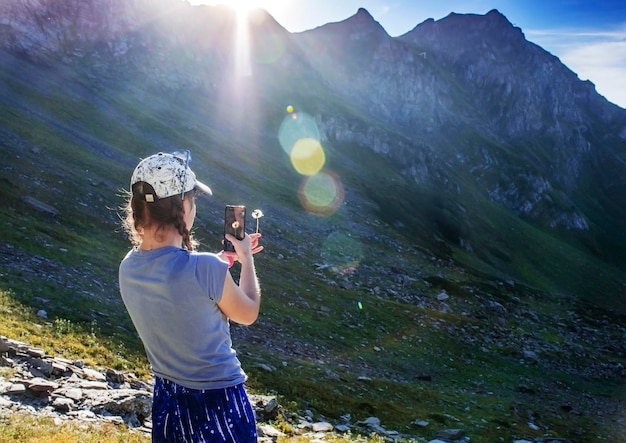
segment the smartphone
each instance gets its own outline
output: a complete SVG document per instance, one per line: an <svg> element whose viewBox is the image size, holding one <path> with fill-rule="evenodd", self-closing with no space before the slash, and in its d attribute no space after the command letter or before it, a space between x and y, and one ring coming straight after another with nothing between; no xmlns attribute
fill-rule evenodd
<svg viewBox="0 0 626 443"><path fill-rule="evenodd" d="M225 238L225 234L231 234L240 240L244 238L245 232L246 207L241 205L228 205L225 207L224 228L224 251L235 251L233 244Z"/></svg>

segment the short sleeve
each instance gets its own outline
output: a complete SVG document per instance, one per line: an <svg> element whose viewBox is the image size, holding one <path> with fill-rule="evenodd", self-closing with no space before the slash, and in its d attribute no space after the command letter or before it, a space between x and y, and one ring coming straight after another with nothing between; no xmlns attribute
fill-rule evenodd
<svg viewBox="0 0 626 443"><path fill-rule="evenodd" d="M216 254L208 253L199 253L195 255L197 259L196 272L196 278L199 284L206 292L209 298L216 303L220 301L222 296L226 274L228 271L228 264L220 259Z"/></svg>

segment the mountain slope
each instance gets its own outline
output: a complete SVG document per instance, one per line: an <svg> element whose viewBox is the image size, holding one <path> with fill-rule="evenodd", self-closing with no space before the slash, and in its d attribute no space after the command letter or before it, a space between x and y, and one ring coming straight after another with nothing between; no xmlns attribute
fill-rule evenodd
<svg viewBox="0 0 626 443"><path fill-rule="evenodd" d="M1 11L5 48L45 66L61 63L90 77L98 88L129 84L137 77L164 99L153 116L139 124L126 123L125 130L135 132L150 127L150 141L157 149L176 150L163 121L180 124L187 146L210 151L221 169L235 171L227 156L237 155L249 183L266 176L261 171L274 171L272 184L288 192L304 183L289 167L289 159L275 146L288 103L304 116L311 115L326 153L328 169L338 171L351 196L364 203L389 225L404 224L407 240L472 268L482 269L546 289L568 292L622 310L622 269L626 248L626 182L621 179L626 155L626 111L604 100L590 82L583 82L558 59L525 39L523 34L495 9L484 16L453 14L439 21L427 20L403 36L391 39L365 9L347 19L292 36L262 10L250 23L250 59L245 59L234 14L224 7L193 7L164 0L159 3L99 1L59 5L40 0L4 2ZM362 207L343 207L347 219L358 217ZM373 172L382 157L390 170ZM182 116L167 110L173 104L185 110ZM298 207L297 194L287 197L294 209ZM200 133L198 124L209 128L209 135ZM137 155L151 148L131 147Z"/></svg>
<svg viewBox="0 0 626 443"><path fill-rule="evenodd" d="M215 198L201 200L195 229L204 250L218 250L224 204L238 202L265 212L260 224L266 249L258 259L265 297L262 320L253 329L234 328L245 364L257 389L273 389L322 415L374 414L410 433L420 433L411 422L427 415L442 426L455 424L447 415L462 416L477 441L495 441L502 435L522 437L530 418L520 411L538 408L548 424L532 435L567 434L578 422L587 441L610 432L588 415L562 414L561 406L582 401L581 410L595 411L619 397L624 355L620 322L590 308L594 304L623 311L624 269L623 172L625 111L605 101L554 57L531 43L496 10L486 15L452 15L440 21L426 21L404 36L391 39L364 9L348 19L299 34L289 34L264 12L251 25L251 65L238 64L235 19L226 8L194 7L175 0L63 2L34 0L0 2L3 49L0 53L0 152L5 160L0 179L0 219L3 224L1 290L31 314L45 307L50 322L26 316L25 324L43 328L67 319L91 337L105 338L119 347L119 365L127 367L144 353L116 293L116 267L128 246L119 228L116 211L136 160L158 150L192 149L194 171L215 190ZM326 162L321 175L301 176L280 142L297 136L280 132L294 123L306 135L319 137ZM491 391L504 397L497 408ZM414 376L422 371L432 384ZM551 399L541 393L559 393Z"/></svg>
<svg viewBox="0 0 626 443"><path fill-rule="evenodd" d="M515 278L537 282L545 278L533 275L526 264L496 259L480 249L493 249L499 256L519 258L543 275L555 274L552 289L559 287L594 299L621 298L619 270L611 267L623 264L623 233L624 183L620 178L626 146L624 136L625 112L598 95L590 82L582 82L553 56L530 42L496 10L484 16L453 14L437 22L428 20L398 39L388 38L361 12L350 19L305 32L299 42L315 70L320 72L334 92L355 105L370 117L361 124L343 116L333 115L325 131L333 143L365 145L395 161L399 170L415 184L402 192L402 199L416 199L402 208L407 224L427 224L420 236L422 244L427 233L438 232L451 246L471 253L474 259L462 261L475 267L475 257ZM594 262L592 276L606 267L613 276L600 279L579 278L580 260ZM514 222L498 221L499 204L515 213ZM575 248L557 259L562 271L551 271L554 250ZM395 192L387 188L377 196L382 202ZM433 213L445 223L426 218ZM517 238L510 237L509 230L519 231ZM319 48L335 48L325 52Z"/></svg>

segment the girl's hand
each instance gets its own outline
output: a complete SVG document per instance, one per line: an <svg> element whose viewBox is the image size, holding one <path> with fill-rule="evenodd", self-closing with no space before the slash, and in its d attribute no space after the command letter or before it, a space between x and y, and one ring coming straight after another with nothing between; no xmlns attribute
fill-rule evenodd
<svg viewBox="0 0 626 443"><path fill-rule="evenodd" d="M264 248L263 246L258 244L259 240L262 235L261 233L252 233L248 235L246 235L250 237L251 243L251 252L253 255L257 253L262 251Z"/></svg>
<svg viewBox="0 0 626 443"><path fill-rule="evenodd" d="M225 258L229 264L229 268L232 267L235 261L241 261L240 258L249 257L263 250L263 246L258 244L259 240L262 235L261 233L252 233L250 234L246 234L242 240L239 240L230 234L226 234L227 240L231 241L235 248L235 252L222 250L218 254L221 258Z"/></svg>

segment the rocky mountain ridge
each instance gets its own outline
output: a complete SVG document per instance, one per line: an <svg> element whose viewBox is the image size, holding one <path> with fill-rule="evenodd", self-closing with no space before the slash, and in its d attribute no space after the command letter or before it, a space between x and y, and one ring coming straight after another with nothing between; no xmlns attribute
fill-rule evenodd
<svg viewBox="0 0 626 443"><path fill-rule="evenodd" d="M411 141L403 150L402 143L386 143L378 152L405 159L405 173L419 183L435 179L438 175L451 176L445 166L466 172L483 185L492 200L502 203L519 214L541 219L547 211L553 214L546 222L548 226L587 231L589 223L572 198L584 176L594 173L586 165L602 167L620 160L624 152L624 111L597 94L591 81L583 82L555 57L525 39L523 33L495 9L484 16L453 14L439 21L427 20L397 39L385 37L371 16L362 11L344 22L328 25L304 33L301 45L316 69L323 73L334 92L356 100L377 117L389 123ZM371 131L345 131L339 140L366 143L358 134L373 135ZM602 139L610 140L612 148L603 158L592 146ZM553 194L570 203L570 211L554 210ZM592 128L598 120L615 131L594 135ZM508 149L515 150L519 161L512 162ZM466 140L471 133L480 139L475 141ZM329 131L340 132L337 122ZM435 152L440 150L449 155L443 158ZM321 47L334 49L319 51Z"/></svg>
<svg viewBox="0 0 626 443"><path fill-rule="evenodd" d="M293 85L271 85L265 79L285 66L304 83L309 79L323 84L328 90L362 110L369 118L361 121L329 109L317 109L327 140L333 143L358 143L404 164L403 173L418 185L428 182L452 182L450 168L462 171L480 187L477 191L523 215L552 227L587 231L592 222L575 197L588 177L621 163L625 151L626 111L601 98L590 81L584 82L549 53L525 39L523 33L495 9L485 15L451 14L442 20L426 20L401 37L391 38L366 10L361 9L350 19L291 35L262 10L259 20L250 22L254 50L260 55L276 46L275 62L258 61L254 67L254 80L264 85L262 94L279 94L273 88ZM131 66L145 75L147 79L173 91L185 88L212 90L232 69L234 51L230 35L236 25L233 13L222 7L192 7L184 3L164 0L158 2L101 0L58 4L44 0L5 1L0 10L4 48L44 62L60 58L70 63L89 63L105 72ZM621 199L607 209L615 212L621 206ZM566 202L558 208L554 203L555 197Z"/></svg>

